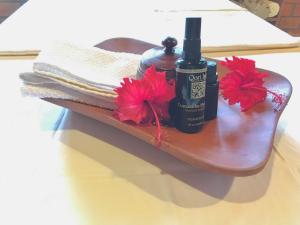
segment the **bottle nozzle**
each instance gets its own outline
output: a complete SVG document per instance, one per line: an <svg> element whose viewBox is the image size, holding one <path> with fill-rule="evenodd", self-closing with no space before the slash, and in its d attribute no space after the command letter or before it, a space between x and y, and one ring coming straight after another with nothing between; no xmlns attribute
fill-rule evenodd
<svg viewBox="0 0 300 225"><path fill-rule="evenodd" d="M186 18L185 31L185 39L193 40L198 39L200 39L201 27L201 17L196 17L198 18Z"/></svg>
<svg viewBox="0 0 300 225"><path fill-rule="evenodd" d="M201 58L201 40L200 36L201 30L201 17L198 17L194 18L186 18L185 29L185 36L183 48L183 58L187 60L195 61L199 61Z"/></svg>

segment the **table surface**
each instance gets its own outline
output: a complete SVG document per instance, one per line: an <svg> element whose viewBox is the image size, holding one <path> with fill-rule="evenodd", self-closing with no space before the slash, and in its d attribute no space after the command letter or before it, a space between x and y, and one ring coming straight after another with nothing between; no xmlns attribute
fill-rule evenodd
<svg viewBox="0 0 300 225"><path fill-rule="evenodd" d="M38 99L24 98L20 95L18 73L31 70L32 59L1 59L0 68L3 80L0 91L3 106L0 114L2 137L0 152L0 224L132 224L244 224L296 225L300 223L299 211L300 203L300 137L297 120L300 111L296 101L300 96L300 82L296 66L299 62L300 52L249 56L257 61L258 66L283 74L293 83L294 91L292 97L279 122L274 142L273 152L267 166L257 175L246 177L233 177L211 173L194 168L114 128Z"/></svg>
<svg viewBox="0 0 300 225"><path fill-rule="evenodd" d="M282 49L276 55L273 50L216 52L206 53L206 56L214 57L236 55L245 55L256 60L258 66L284 75L290 80L294 88L290 101L279 121L270 160L264 169L256 175L247 177L234 177L217 174L194 168L139 140L111 127L63 108L38 99L22 97L19 90L21 84L17 75L21 72L32 70L33 57L0 57L0 70L2 81L0 92L2 103L0 114L1 133L0 162L0 224L12 224L51 225L55 224L74 225L126 225L187 225L217 225L221 224L244 225L262 224L267 225L300 225L299 211L300 205L300 135L298 122L300 90L299 66L300 48ZM9 21L0 27L1 39L0 52L6 42L8 50L21 38L12 34L21 34L19 29L12 31L14 27L21 27L16 23L21 19ZM212 2L205 11L229 10L238 13L248 13L230 4L221 4L222 0L218 0L215 6ZM48 26L43 26L36 35L35 41L43 41L43 36L51 33ZM36 19L23 17L27 22L29 32L39 29ZM66 34L72 36L78 33L74 24ZM49 4L56 1L31 0L38 4ZM93 42L95 37L84 34L81 38ZM43 17L44 11L34 11L36 18ZM32 44L41 44L28 41L23 47ZM23 31L25 41L30 35ZM64 15L62 10L58 10L58 15ZM96 15L96 11L92 11L91 15ZM63 0L64 4L72 1ZM181 4L180 11L185 7ZM48 14L54 12L49 9Z"/></svg>
<svg viewBox="0 0 300 225"><path fill-rule="evenodd" d="M93 46L111 37L126 37L138 39L159 45L164 37L171 36L177 38L179 45L182 45L185 17L190 16L202 17L202 46L204 52L210 52L234 50L261 49L271 49L287 47L300 47L300 39L291 36L251 13L227 0L216 0L212 1L202 0L187 0L180 2L152 0L151 3L130 0L124 1L113 1L105 2L93 0L78 1L64 0L30 0L0 26L0 55L19 54L37 54L39 50L54 40L66 40L89 46ZM125 7L128 5L134 5L134 7Z"/></svg>

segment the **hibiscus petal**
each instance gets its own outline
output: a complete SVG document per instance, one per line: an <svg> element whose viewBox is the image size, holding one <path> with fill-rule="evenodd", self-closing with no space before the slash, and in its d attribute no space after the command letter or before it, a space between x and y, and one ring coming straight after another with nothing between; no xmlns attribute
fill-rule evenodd
<svg viewBox="0 0 300 225"><path fill-rule="evenodd" d="M115 91L118 95L114 102L117 106L116 115L121 121L132 121L138 124L152 122L154 119L154 113L149 106L150 103L160 119L168 119L169 117L168 109L170 100L175 97L175 87L174 82L168 83L166 79L166 72L157 72L155 68L156 67L152 66L146 70L143 79L139 80L124 78L122 84L121 82L121 87L116 88Z"/></svg>
<svg viewBox="0 0 300 225"><path fill-rule="evenodd" d="M225 60L227 61L222 61L221 64L225 66L229 69L233 71L240 71L242 75L243 75L250 72L250 73L256 70L255 63L255 61L250 59L235 57L237 56L233 56L231 60L227 58Z"/></svg>
<svg viewBox="0 0 300 225"><path fill-rule="evenodd" d="M155 67L152 65L151 67L147 69L144 75L144 78L146 82L148 82L151 87L153 91L153 98L152 102L161 104L167 102L171 101L175 96L175 83L171 81L169 82L167 81L166 76L166 72L160 72L156 71Z"/></svg>
<svg viewBox="0 0 300 225"><path fill-rule="evenodd" d="M120 88L114 89L118 95L116 99L115 98L115 103L117 106L116 114L118 118L122 121L128 121L130 120L138 124L142 122L149 121L153 119L151 110L145 101L152 99L152 91L151 87L144 82L140 80L135 80L127 78L124 78Z"/></svg>
<svg viewBox="0 0 300 225"><path fill-rule="evenodd" d="M228 59L222 64L232 71L229 71L220 81L220 87L222 96L223 95L224 99L228 101L230 105L237 103L240 103L241 109L242 111L246 111L258 103L265 100L267 93L267 89L263 86L264 82L264 78L268 76L268 73L260 72L256 70L255 65L255 61L243 58L233 57L232 61Z"/></svg>

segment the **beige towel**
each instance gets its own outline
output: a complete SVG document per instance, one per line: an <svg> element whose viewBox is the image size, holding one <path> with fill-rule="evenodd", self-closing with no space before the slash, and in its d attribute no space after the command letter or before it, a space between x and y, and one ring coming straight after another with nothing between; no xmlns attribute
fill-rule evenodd
<svg viewBox="0 0 300 225"><path fill-rule="evenodd" d="M135 76L140 59L140 55L125 53L118 53L96 48L84 48L73 44L57 42L52 44L49 48L42 51L36 60L33 65L33 72L19 74L24 84L21 90L23 94L43 98L54 98L67 99L112 109L114 108L114 98L117 96L113 89L120 85L123 77L135 77Z"/></svg>
<svg viewBox="0 0 300 225"><path fill-rule="evenodd" d="M19 75L22 80L24 85L21 87L21 91L24 96L28 96L42 98L48 98L65 99L96 106L108 109L115 109L115 105L114 102L115 96L104 96L97 93L91 92L83 88L76 86L70 85L67 83L60 83L40 76L40 74L30 73L23 73Z"/></svg>

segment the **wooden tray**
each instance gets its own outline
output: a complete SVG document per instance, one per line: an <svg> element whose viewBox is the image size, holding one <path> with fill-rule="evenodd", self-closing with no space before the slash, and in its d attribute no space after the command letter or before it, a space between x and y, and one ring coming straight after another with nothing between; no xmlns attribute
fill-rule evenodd
<svg viewBox="0 0 300 225"><path fill-rule="evenodd" d="M278 120L291 95L292 87L289 81L281 75L268 71L270 75L266 80L266 86L272 90L278 91L286 96L285 100L280 111L274 111L274 104L269 97L264 103L259 104L246 113L240 112L239 106L229 106L220 96L219 101L218 118L205 124L201 132L194 134L186 134L178 131L174 128L166 127L162 127L162 141L160 149L170 154L179 159L195 166L208 170L236 176L245 176L254 174L262 170L269 158L272 148L273 140ZM119 121L114 118L111 111L88 105L66 100L50 99L44 99L48 101L115 127L140 139L152 145L155 145L155 139L156 127L152 126L148 127L130 125ZM131 39L121 38L111 39L100 44L97 46L109 50L141 53L154 46L150 44ZM218 70L220 76L225 73L225 69L219 65Z"/></svg>

